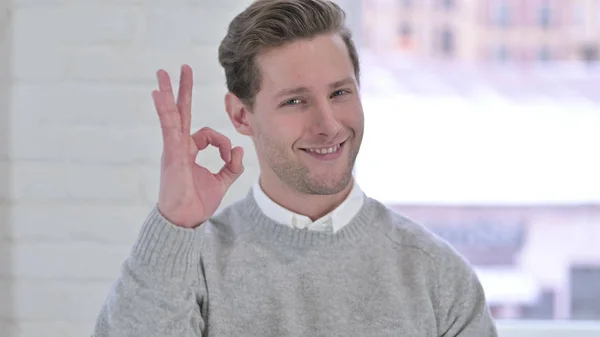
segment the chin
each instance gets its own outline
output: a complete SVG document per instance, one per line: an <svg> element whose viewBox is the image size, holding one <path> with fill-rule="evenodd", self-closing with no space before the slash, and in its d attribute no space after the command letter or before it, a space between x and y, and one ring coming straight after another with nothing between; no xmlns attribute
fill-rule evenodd
<svg viewBox="0 0 600 337"><path fill-rule="evenodd" d="M349 173L338 174L333 176L329 173L323 176L314 177L305 181L305 185L310 194L326 195L330 195L339 193L345 189L352 181L352 177L351 172Z"/></svg>

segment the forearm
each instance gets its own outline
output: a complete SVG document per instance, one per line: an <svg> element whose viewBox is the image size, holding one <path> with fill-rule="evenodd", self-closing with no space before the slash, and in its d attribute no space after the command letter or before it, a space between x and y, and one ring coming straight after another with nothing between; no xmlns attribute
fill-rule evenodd
<svg viewBox="0 0 600 337"><path fill-rule="evenodd" d="M204 286L199 273L199 247L194 230L176 227L165 220L157 211L153 210L145 223L131 254L123 264L120 276L109 293L102 307L94 329L94 337L142 336L147 337L201 337L204 326L199 304L204 298Z"/></svg>

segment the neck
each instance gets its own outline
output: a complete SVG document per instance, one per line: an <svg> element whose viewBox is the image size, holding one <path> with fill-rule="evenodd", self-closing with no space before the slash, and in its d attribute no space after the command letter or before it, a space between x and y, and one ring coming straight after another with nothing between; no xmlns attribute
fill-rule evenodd
<svg viewBox="0 0 600 337"><path fill-rule="evenodd" d="M313 195L299 192L285 184L278 179L266 179L262 173L258 182L266 195L281 206L291 211L308 217L313 221L318 219L331 212L337 207L346 199L350 192L354 183L353 179L342 191L335 194L329 195Z"/></svg>

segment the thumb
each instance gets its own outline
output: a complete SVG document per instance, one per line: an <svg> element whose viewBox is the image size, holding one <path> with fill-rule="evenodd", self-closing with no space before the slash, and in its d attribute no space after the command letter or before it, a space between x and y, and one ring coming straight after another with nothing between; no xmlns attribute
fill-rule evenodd
<svg viewBox="0 0 600 337"><path fill-rule="evenodd" d="M242 160L244 151L242 147L234 147L231 152L231 158L230 162L226 163L217 174L225 183L228 189L242 173L243 173L244 169Z"/></svg>

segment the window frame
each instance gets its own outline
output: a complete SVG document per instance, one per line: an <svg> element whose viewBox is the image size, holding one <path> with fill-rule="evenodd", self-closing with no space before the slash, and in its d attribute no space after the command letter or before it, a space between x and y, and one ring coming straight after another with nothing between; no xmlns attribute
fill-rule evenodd
<svg viewBox="0 0 600 337"><path fill-rule="evenodd" d="M556 320L497 320L496 324L498 329L499 335L503 337L595 337L600 336L600 322L584 321Z"/></svg>

